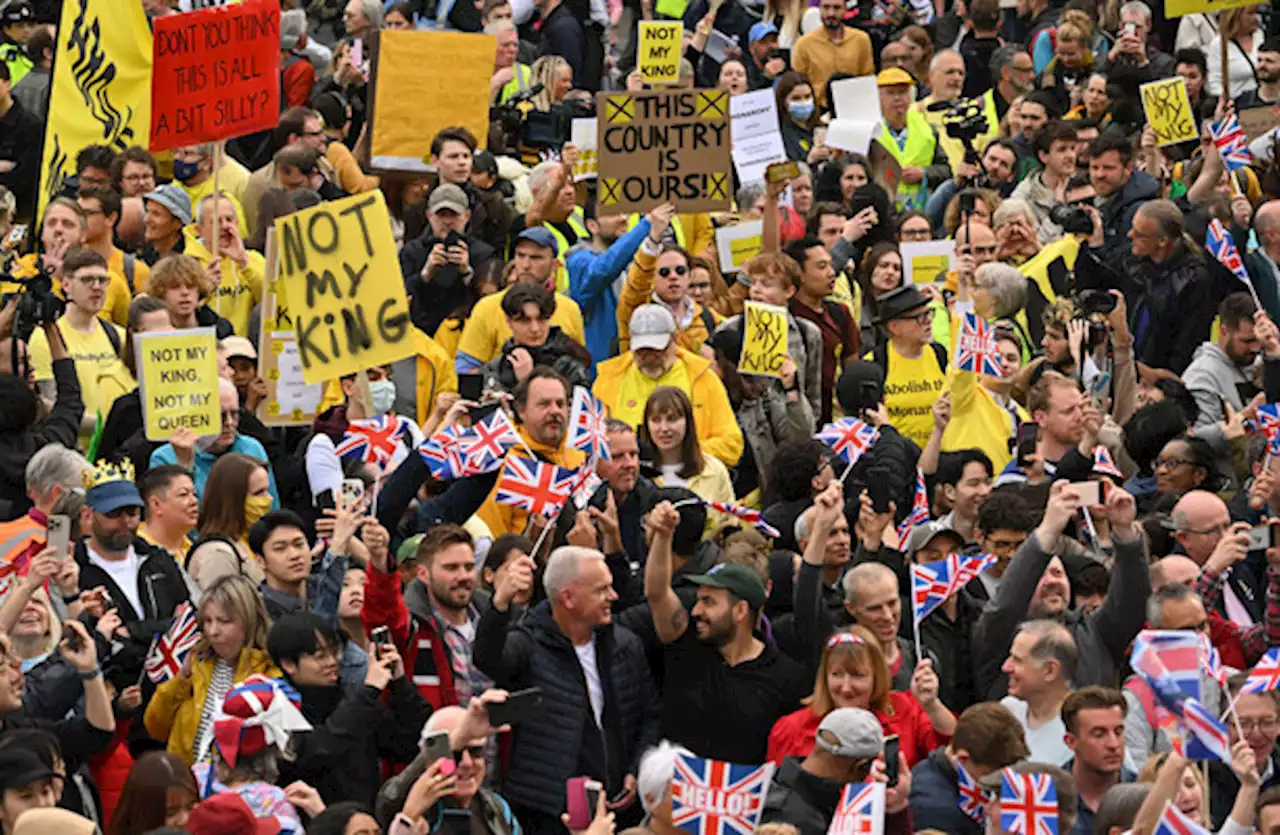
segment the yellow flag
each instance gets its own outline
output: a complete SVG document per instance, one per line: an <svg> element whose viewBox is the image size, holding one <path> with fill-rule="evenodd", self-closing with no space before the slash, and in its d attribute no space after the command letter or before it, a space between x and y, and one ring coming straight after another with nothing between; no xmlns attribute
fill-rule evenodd
<svg viewBox="0 0 1280 835"><path fill-rule="evenodd" d="M152 35L141 3L112 0L64 0L58 30L40 185L37 216L41 217L48 201L60 193L67 178L74 176L76 155L88 145L103 144L118 152L132 145L146 145L150 123Z"/></svg>

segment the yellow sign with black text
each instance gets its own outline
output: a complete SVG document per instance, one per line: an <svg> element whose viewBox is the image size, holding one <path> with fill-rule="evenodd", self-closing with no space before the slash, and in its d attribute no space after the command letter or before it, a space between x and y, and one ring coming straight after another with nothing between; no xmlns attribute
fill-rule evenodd
<svg viewBox="0 0 1280 835"><path fill-rule="evenodd" d="M167 441L179 427L189 429L198 437L217 435L221 430L221 413L218 392L219 383L216 338L213 327L188 330L134 334L134 344L139 366L139 390L144 416L146 438L151 441Z"/></svg>

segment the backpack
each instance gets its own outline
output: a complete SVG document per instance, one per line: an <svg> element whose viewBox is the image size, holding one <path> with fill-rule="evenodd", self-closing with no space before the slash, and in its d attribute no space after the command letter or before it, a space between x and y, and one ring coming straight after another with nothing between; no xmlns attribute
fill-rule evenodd
<svg viewBox="0 0 1280 835"><path fill-rule="evenodd" d="M112 324L99 319L100 324L111 344L113 350L117 357L122 357L122 341L120 336Z"/></svg>
<svg viewBox="0 0 1280 835"><path fill-rule="evenodd" d="M133 254L125 253L123 257L123 273L131 296L136 295L135 283L134 282L136 263L136 258Z"/></svg>
<svg viewBox="0 0 1280 835"><path fill-rule="evenodd" d="M873 350L871 361L879 367L887 380L888 374L888 340L880 344ZM941 372L946 373L948 365L948 359L946 349L938 343L931 341L930 346L934 352Z"/></svg>

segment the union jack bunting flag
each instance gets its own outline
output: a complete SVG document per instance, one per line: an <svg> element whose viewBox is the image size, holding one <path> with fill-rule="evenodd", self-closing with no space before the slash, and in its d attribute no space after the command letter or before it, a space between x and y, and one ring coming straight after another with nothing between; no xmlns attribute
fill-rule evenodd
<svg viewBox="0 0 1280 835"><path fill-rule="evenodd" d="M1181 812L1170 802L1166 804L1166 808L1153 831L1154 835L1209 835L1208 831L1201 827Z"/></svg>
<svg viewBox="0 0 1280 835"><path fill-rule="evenodd" d="M992 796L990 792L984 790L959 762L952 761L957 774L958 786L958 806L969 818L979 823L985 823L986 807Z"/></svg>
<svg viewBox="0 0 1280 835"><path fill-rule="evenodd" d="M707 500L705 504L713 509L734 517L754 527L766 536L776 538L780 536L780 532L774 527L765 521L760 511L733 504Z"/></svg>
<svg viewBox="0 0 1280 835"><path fill-rule="evenodd" d="M572 409L570 413L568 442L570 447L586 452L589 458L609 460L610 456L606 425L608 415L606 407L584 387L577 385L574 389Z"/></svg>
<svg viewBox="0 0 1280 835"><path fill-rule="evenodd" d="M836 811L829 826L828 835L882 835L884 827L885 803L885 783L849 783L844 786Z"/></svg>
<svg viewBox="0 0 1280 835"><path fill-rule="evenodd" d="M1002 784L1000 804L1002 830L1010 835L1058 835L1058 804L1056 788L1049 774L1019 774L1006 767L1002 772Z"/></svg>
<svg viewBox="0 0 1280 835"><path fill-rule="evenodd" d="M152 683L160 684L178 675L187 656L197 643L201 634L195 611L189 602L184 602L174 609L172 622L169 630L157 639L145 662L145 670Z"/></svg>
<svg viewBox="0 0 1280 835"><path fill-rule="evenodd" d="M477 422L470 432L458 438L458 442L465 456L465 470L468 475L486 473L499 468L507 450L521 442L520 436L503 409L499 408L486 418Z"/></svg>
<svg viewBox="0 0 1280 835"><path fill-rule="evenodd" d="M761 766L740 765L683 754L677 756L672 783L672 824L693 835L752 835L761 815L767 790L773 773L771 762Z"/></svg>
<svg viewBox="0 0 1280 835"><path fill-rule="evenodd" d="M1124 477L1105 446L1098 444L1093 449L1093 465L1092 472L1096 474L1111 476L1118 479L1123 479Z"/></svg>
<svg viewBox="0 0 1280 835"><path fill-rule="evenodd" d="M1247 136L1239 124L1237 115L1233 112L1220 122L1211 124L1210 130L1213 141L1217 148L1227 170L1231 172L1249 165L1254 161L1248 147Z"/></svg>
<svg viewBox="0 0 1280 835"><path fill-rule="evenodd" d="M1234 241L1227 230L1219 220L1215 219L1209 223L1206 239L1206 248L1210 254L1238 278L1252 289L1252 283Z"/></svg>
<svg viewBox="0 0 1280 835"><path fill-rule="evenodd" d="M919 623L954 593L965 586L982 571L996 562L996 557L990 554L986 555L966 556L951 554L946 559L912 566L912 602L914 616Z"/></svg>
<svg viewBox="0 0 1280 835"><path fill-rule="evenodd" d="M854 464L875 443L879 434L875 428L855 418L845 417L824 426L815 438L830 446L836 454L848 464Z"/></svg>
<svg viewBox="0 0 1280 835"><path fill-rule="evenodd" d="M520 456L508 455L497 483L496 502L524 509L530 513L550 517L555 516L572 493L578 470L568 470L549 463L536 461Z"/></svg>
<svg viewBox="0 0 1280 835"><path fill-rule="evenodd" d="M1201 643L1201 659L1203 671L1218 683L1221 687L1226 688L1230 670L1222 663L1220 654L1207 635L1202 632L1199 636Z"/></svg>
<svg viewBox="0 0 1280 835"><path fill-rule="evenodd" d="M1280 684L1280 648L1273 648L1266 653L1249 672L1246 681L1239 691L1243 694L1267 692L1276 689Z"/></svg>
<svg viewBox="0 0 1280 835"><path fill-rule="evenodd" d="M917 474L915 492L911 511L898 527L896 532L899 540L899 550L904 550L912 528L928 521L930 517L930 510L926 485L922 471L917 467Z"/></svg>
<svg viewBox="0 0 1280 835"><path fill-rule="evenodd" d="M346 460L355 460L382 465L390 461L398 448L400 439L407 434L409 423L404 417L381 416L375 418L353 421L349 423L342 440L335 448L335 452L339 458Z"/></svg>
<svg viewBox="0 0 1280 835"><path fill-rule="evenodd" d="M1002 373L994 327L972 311L968 311L964 315L957 345L956 367L960 370L998 377Z"/></svg>
<svg viewBox="0 0 1280 835"><path fill-rule="evenodd" d="M585 509L591 498L603 483L603 479L596 473L595 468L585 463L579 470L573 490L573 499L576 509L580 511Z"/></svg>

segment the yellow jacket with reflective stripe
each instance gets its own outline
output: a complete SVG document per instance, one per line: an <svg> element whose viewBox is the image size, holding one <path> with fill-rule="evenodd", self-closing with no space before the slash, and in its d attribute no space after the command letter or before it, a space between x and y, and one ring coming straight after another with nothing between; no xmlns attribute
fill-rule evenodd
<svg viewBox="0 0 1280 835"><path fill-rule="evenodd" d="M914 167L925 168L932 165L937 145L937 136L932 125L926 120L923 114L913 110L907 110L905 126L907 137L904 147L900 149L886 124L882 123L876 139L899 164L901 168ZM915 200L920 192L922 184L911 184L899 180L896 191L898 205L902 206Z"/></svg>
<svg viewBox="0 0 1280 835"><path fill-rule="evenodd" d="M569 292L569 278L565 262L568 250L575 242L570 242L564 234L550 222L545 222L541 225L554 236L558 244L557 257L560 261L556 275L556 291L567 296ZM573 229L579 240L590 239L591 236L585 225L585 216L582 207L576 207L565 222Z"/></svg>

